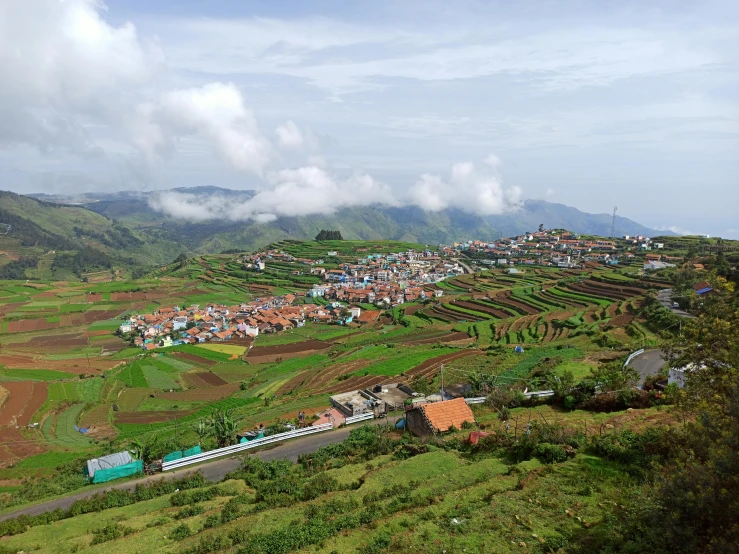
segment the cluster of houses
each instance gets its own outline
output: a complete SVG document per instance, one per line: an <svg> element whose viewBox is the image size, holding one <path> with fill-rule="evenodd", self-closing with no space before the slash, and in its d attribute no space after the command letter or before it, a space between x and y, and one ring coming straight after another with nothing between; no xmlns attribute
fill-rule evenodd
<svg viewBox="0 0 739 554"><path fill-rule="evenodd" d="M382 253L369 254L357 259L355 263L331 264L339 266L329 269L320 266L327 265L324 259L316 259L300 258L279 250L267 250L243 257L240 261L247 270L264 271L271 261L308 265L304 271L296 270L294 274L305 274L319 277L322 281L332 284L355 285L357 289L369 284L394 283L403 287L435 283L449 277L464 273L464 269L456 262L442 258L438 251L426 250L418 252L414 250L396 253ZM338 256L336 251L327 251L327 258Z"/></svg>
<svg viewBox="0 0 739 554"><path fill-rule="evenodd" d="M133 344L147 350L185 344L193 344L253 338L262 333L271 333L302 326L308 321L343 324L372 321L380 314L379 310L363 310L358 307L352 307L336 302L321 306L311 304L295 305L296 296L292 294L263 298L235 306L212 304L204 306L194 305L187 307L162 307L154 313L134 315L125 320L119 327L120 334L130 338Z"/></svg>
<svg viewBox="0 0 739 554"><path fill-rule="evenodd" d="M440 251L443 255L454 257L463 252L472 254L480 264L490 266L540 265L564 268L579 268L585 264L596 263L610 265L633 262L638 253L664 248L664 243L654 243L649 237L623 235L619 240L585 238L576 233L558 230L542 230L537 232L491 241L474 240L440 247ZM657 254L646 254L647 263L655 258L658 262L664 257ZM650 267L645 265L645 269L654 269Z"/></svg>

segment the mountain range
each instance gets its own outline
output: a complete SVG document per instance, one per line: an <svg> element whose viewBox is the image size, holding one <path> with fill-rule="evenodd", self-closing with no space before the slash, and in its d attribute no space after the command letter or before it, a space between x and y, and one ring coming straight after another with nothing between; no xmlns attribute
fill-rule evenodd
<svg viewBox="0 0 739 554"><path fill-rule="evenodd" d="M311 215L295 217L280 217L268 223L217 220L198 222L179 220L156 211L148 201L156 192L123 191L110 193L102 192L73 195L34 194L25 196L0 191L0 222L14 225L12 233L27 244L67 250L92 245L113 255L127 256L137 264L160 264L171 260L180 252L194 253L217 252L234 249L252 250L286 238L311 239L322 229L339 230L345 239L394 239L433 245L471 239L492 239L535 230L542 224L547 228L563 228L584 234L607 236L611 233L612 216L608 214L590 214L565 205L538 200L526 200L518 211L498 215L478 216L456 209L428 212L417 207L359 206L340 209L329 215ZM252 197L256 192L213 187L195 187L172 190L206 197L217 195L233 201L242 201ZM655 236L673 233L648 228L620 215L616 220L616 233L622 234Z"/></svg>

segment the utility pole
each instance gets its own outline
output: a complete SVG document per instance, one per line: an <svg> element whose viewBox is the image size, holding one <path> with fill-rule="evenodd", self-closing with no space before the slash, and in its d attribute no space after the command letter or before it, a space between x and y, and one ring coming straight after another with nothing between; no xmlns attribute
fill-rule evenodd
<svg viewBox="0 0 739 554"><path fill-rule="evenodd" d="M442 402L444 399L444 375L443 370L444 372L444 364L441 364L440 368L441 370L441 394Z"/></svg>
<svg viewBox="0 0 739 554"><path fill-rule="evenodd" d="M611 234L611 238L615 239L616 237L616 224L617 206L614 206L612 219Z"/></svg>

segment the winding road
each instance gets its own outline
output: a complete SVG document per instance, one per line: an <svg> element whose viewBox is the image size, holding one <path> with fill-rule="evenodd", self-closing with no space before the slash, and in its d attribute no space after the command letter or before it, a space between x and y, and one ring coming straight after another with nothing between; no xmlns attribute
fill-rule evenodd
<svg viewBox="0 0 739 554"><path fill-rule="evenodd" d="M629 365L638 371L640 375L640 383L643 383L646 377L651 375L655 375L668 363L664 357L664 351L656 349L654 350L647 350L642 354L633 358ZM672 307L672 299L671 295L672 289L667 288L659 291L657 298L660 303L674 314L680 317L687 318L695 318L695 316L683 310Z"/></svg>
<svg viewBox="0 0 739 554"><path fill-rule="evenodd" d="M200 464L191 468L172 471L127 481L114 485L98 488L92 488L78 493L28 506L15 511L0 515L0 521L23 515L31 516L59 509L66 509L78 500L90 497L96 494L111 490L132 490L138 485L161 479L171 479L180 478L196 471L202 472L206 479L212 482L219 482L229 473L239 468L242 459L247 453ZM342 442L347 438L351 430L355 426L314 434L280 443L276 447L247 455L258 457L266 461L285 459L295 462L300 455L314 452L320 447ZM364 423L377 425L386 423L386 419L378 419ZM399 417L389 417L387 422L393 424Z"/></svg>

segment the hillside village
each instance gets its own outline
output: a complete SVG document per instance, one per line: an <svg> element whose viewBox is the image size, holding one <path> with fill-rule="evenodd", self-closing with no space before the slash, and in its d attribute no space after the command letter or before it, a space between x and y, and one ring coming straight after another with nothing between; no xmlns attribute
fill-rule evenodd
<svg viewBox="0 0 739 554"><path fill-rule="evenodd" d="M656 242L645 236L634 236L624 235L617 239L606 239L598 237L585 237L573 232L561 230L543 230L490 242L478 240L474 240L441 247L440 252L444 255L451 257L466 255L473 257L478 263L488 266L533 265L552 266L564 268L580 268L588 264L624 265L643 259L643 270L655 270L673 266L683 260L679 257L663 255L652 250L662 250L665 246L663 242Z"/></svg>
<svg viewBox="0 0 739 554"><path fill-rule="evenodd" d="M262 273L271 263L286 263L294 266L293 276L309 275L322 281L306 291L304 299L295 294L259 297L251 302L228 306L218 304L164 307L151 314L133 315L119 327L120 334L129 338L134 345L147 350L179 345L252 339L261 333L272 333L303 326L307 322L344 325L359 325L375 322L384 310L409 302L432 300L443 296L444 290L434 285L448 278L476 271L458 260L462 257L471 264L508 269L512 273L520 272L515 266L551 266L567 269L634 263L643 259L643 270L655 270L673 266L683 259L652 252L664 248L664 244L643 236L623 236L619 239L587 238L566 230L543 230L494 241L473 240L421 251L411 250L393 253L369 253L352 261L341 261L337 251L326 250L325 258L314 259L295 256L282 250L273 248L239 257L237 261L247 271Z"/></svg>

